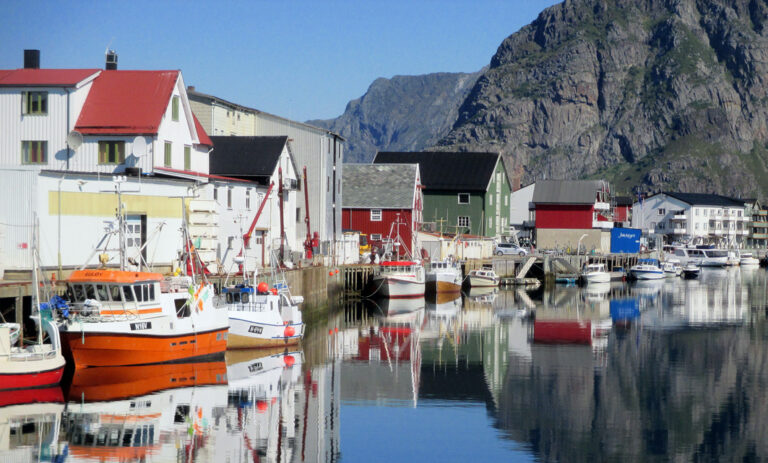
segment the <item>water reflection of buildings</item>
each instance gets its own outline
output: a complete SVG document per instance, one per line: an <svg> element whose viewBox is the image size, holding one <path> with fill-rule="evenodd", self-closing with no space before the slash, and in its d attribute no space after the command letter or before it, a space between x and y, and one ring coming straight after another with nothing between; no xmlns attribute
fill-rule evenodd
<svg viewBox="0 0 768 463"><path fill-rule="evenodd" d="M23 463L37 461L54 461L63 451L58 441L61 414L64 408L64 402L61 389L57 386L49 388L28 390L22 391L5 391L0 394L0 461L11 463Z"/></svg>

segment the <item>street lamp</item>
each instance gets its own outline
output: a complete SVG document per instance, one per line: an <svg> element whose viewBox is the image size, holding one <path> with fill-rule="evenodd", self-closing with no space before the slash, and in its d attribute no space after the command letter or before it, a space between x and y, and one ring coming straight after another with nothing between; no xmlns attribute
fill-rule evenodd
<svg viewBox="0 0 768 463"><path fill-rule="evenodd" d="M577 255L580 255L580 248L581 242L584 238L588 236L586 233L584 234L582 234L578 241L577 250Z"/></svg>

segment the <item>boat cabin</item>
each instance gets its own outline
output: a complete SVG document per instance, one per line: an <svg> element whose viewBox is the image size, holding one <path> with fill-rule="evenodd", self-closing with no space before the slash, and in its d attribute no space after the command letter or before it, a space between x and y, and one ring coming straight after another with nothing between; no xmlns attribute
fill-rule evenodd
<svg viewBox="0 0 768 463"><path fill-rule="evenodd" d="M385 261L380 264L380 269L381 273L385 274L392 273L416 273L419 265L417 262L407 261Z"/></svg>

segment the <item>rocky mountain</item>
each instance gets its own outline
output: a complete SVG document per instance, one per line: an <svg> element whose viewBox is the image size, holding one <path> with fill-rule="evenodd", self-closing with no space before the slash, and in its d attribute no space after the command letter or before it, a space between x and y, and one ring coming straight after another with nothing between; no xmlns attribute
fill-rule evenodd
<svg viewBox="0 0 768 463"><path fill-rule="evenodd" d="M370 162L378 151L416 151L432 145L448 133L457 118L459 108L480 74L476 73L438 73L414 76L396 76L390 79L380 78L374 81L363 96L348 103L344 113L336 119L307 121L307 123L334 131L347 139L344 162Z"/></svg>
<svg viewBox="0 0 768 463"><path fill-rule="evenodd" d="M544 10L535 21L504 40L491 60L490 67L477 81L461 107L452 130L437 143L436 150L496 150L504 155L511 175L525 183L538 178L607 178L624 191L640 183L652 190L665 189L765 197L768 190L768 6L764 0L569 0ZM373 92L349 106L362 108ZM398 113L377 114L376 120L398 117ZM391 130L390 140L399 132ZM422 119L437 127L430 119Z"/></svg>

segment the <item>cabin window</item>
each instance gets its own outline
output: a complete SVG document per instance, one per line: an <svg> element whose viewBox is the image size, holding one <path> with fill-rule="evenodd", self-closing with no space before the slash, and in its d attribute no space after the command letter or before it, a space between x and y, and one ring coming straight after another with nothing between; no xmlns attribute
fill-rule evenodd
<svg viewBox="0 0 768 463"><path fill-rule="evenodd" d="M179 121L179 96L173 96L172 101L172 120L175 121Z"/></svg>
<svg viewBox="0 0 768 463"><path fill-rule="evenodd" d="M141 302L145 301L144 300L144 295L142 292L141 285L133 285L135 298L136 298L136 301Z"/></svg>
<svg viewBox="0 0 768 463"><path fill-rule="evenodd" d="M33 91L29 92L22 92L22 114L43 115L47 114L47 100L48 92L44 91Z"/></svg>
<svg viewBox="0 0 768 463"><path fill-rule="evenodd" d="M101 284L97 284L96 287L96 293L99 301L110 301L109 296L106 285Z"/></svg>
<svg viewBox="0 0 768 463"><path fill-rule="evenodd" d="M21 141L21 150L22 164L42 164L47 163L47 141Z"/></svg>
<svg viewBox="0 0 768 463"><path fill-rule="evenodd" d="M125 160L125 141L98 141L99 159L99 164L122 164Z"/></svg>
<svg viewBox="0 0 768 463"><path fill-rule="evenodd" d="M382 219L382 210L380 209L371 209L370 212L370 220L373 221L381 221Z"/></svg>
<svg viewBox="0 0 768 463"><path fill-rule="evenodd" d="M150 284L149 287L149 296L150 300L155 300L155 284Z"/></svg>
<svg viewBox="0 0 768 463"><path fill-rule="evenodd" d="M470 204L470 194L468 193L459 193L458 196L458 204Z"/></svg>
<svg viewBox="0 0 768 463"><path fill-rule="evenodd" d="M111 295L111 299L114 301L118 302L122 301L122 294L120 290L120 286L114 285L110 285L109 288Z"/></svg>
<svg viewBox="0 0 768 463"><path fill-rule="evenodd" d="M124 285L123 287L123 291L125 299L125 301L130 302L136 301L135 300L133 290L131 285Z"/></svg>
<svg viewBox="0 0 768 463"><path fill-rule="evenodd" d="M77 302L81 302L85 300L85 293L84 289L82 285L72 285L73 290L74 300Z"/></svg>
<svg viewBox="0 0 768 463"><path fill-rule="evenodd" d="M94 286L90 284L85 284L86 299L96 299Z"/></svg>

